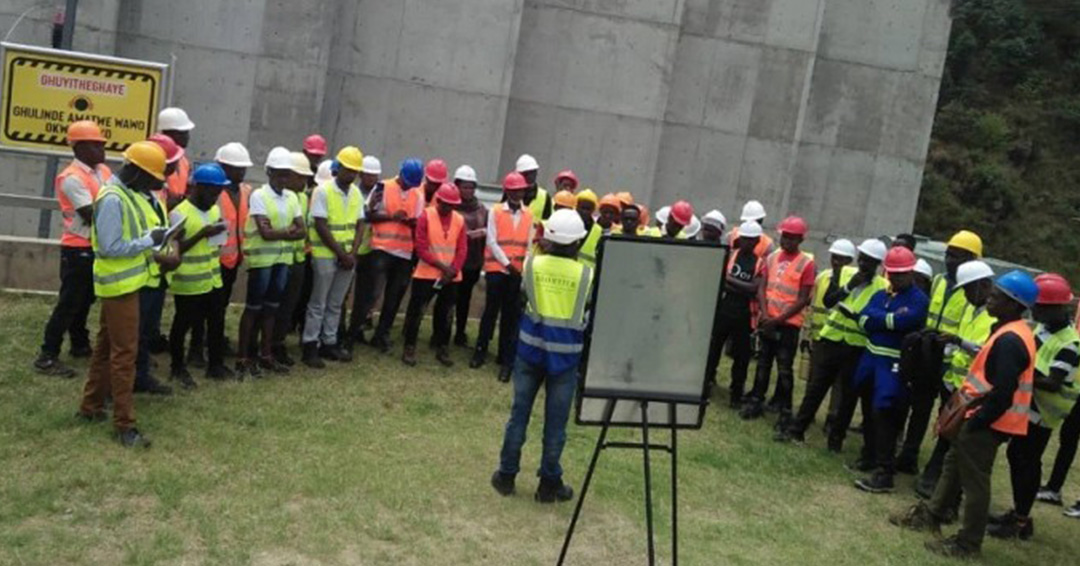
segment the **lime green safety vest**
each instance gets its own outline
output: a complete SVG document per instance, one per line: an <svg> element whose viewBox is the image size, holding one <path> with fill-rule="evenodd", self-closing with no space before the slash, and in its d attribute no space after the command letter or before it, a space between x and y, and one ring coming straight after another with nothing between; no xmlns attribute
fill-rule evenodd
<svg viewBox="0 0 1080 566"><path fill-rule="evenodd" d="M219 247L209 243L207 238L202 238L181 255L181 263L176 270L167 274L170 289L174 295L199 295L208 293L214 289L222 287L219 254ZM201 230L204 226L217 223L221 218L220 210L216 204L208 211L204 212L185 199L172 210L185 218L184 229L186 235L193 235Z"/></svg>
<svg viewBox="0 0 1080 566"><path fill-rule="evenodd" d="M602 229L598 223L594 222L578 254L578 260L590 267L595 267L596 263L596 255L598 244L602 235Z"/></svg>
<svg viewBox="0 0 1080 566"><path fill-rule="evenodd" d="M289 240L279 240L267 241L263 240L258 230L255 215L249 214L244 227L244 236L242 245L245 261L250 269L269 267L276 264L292 265L294 261L294 242ZM288 214L282 216L270 192L274 190L268 185L264 185L251 194L250 198L253 203L257 199L263 199L271 229L279 230L286 229L300 213L300 204L296 194L285 189L283 193L289 199Z"/></svg>
<svg viewBox="0 0 1080 566"><path fill-rule="evenodd" d="M532 214L534 223L538 223L542 221L543 217L542 215L549 197L548 192L543 188L538 186L536 195L529 205L529 209Z"/></svg>
<svg viewBox="0 0 1080 566"><path fill-rule="evenodd" d="M982 345L990 338L992 326L997 323L997 319L989 314L985 307L975 307L965 301L967 305L960 319L960 323L955 335L962 340L975 344ZM970 354L962 348L956 348L952 353L944 378L945 382L951 391L962 386L974 359L974 354Z"/></svg>
<svg viewBox="0 0 1080 566"><path fill-rule="evenodd" d="M820 338L836 342L842 342L855 347L868 347L868 337L857 321L851 319L846 316L835 307L829 314L820 333ZM887 279L876 274L871 282L853 290L841 303L847 305L852 312L859 313L866 307L873 295L880 291L887 289L888 285ZM858 271L854 266L846 266L842 269L840 280L842 285L846 285Z"/></svg>
<svg viewBox="0 0 1080 566"><path fill-rule="evenodd" d="M308 245L309 243L307 238L293 241L294 259L294 263L302 263L306 260L306 255L309 249ZM296 192L302 218L304 218L305 222L309 222L308 216L309 210L309 195L304 191Z"/></svg>
<svg viewBox="0 0 1080 566"><path fill-rule="evenodd" d="M347 194L343 194L337 185L336 180L332 179L314 189L312 201L319 192L325 193L327 208L327 221L333 239L348 253L352 252L351 248L356 232L356 225L360 218L363 201L363 197L359 189L354 185L349 185ZM335 255L331 249L325 245L314 227L314 218L309 218L309 237L312 247L313 258L334 259Z"/></svg>
<svg viewBox="0 0 1080 566"><path fill-rule="evenodd" d="M1055 392L1035 388L1031 415L1031 422L1052 429L1057 428L1071 412L1080 394L1080 384L1075 380L1075 371L1066 377L1060 390ZM1080 335L1072 324L1049 336L1036 353L1035 369L1040 375L1049 376L1056 356L1062 349L1070 349L1076 352L1080 347Z"/></svg>
<svg viewBox="0 0 1080 566"><path fill-rule="evenodd" d="M360 248L357 251L357 255L361 256L369 254L372 250L371 243L373 231L372 230L372 225L370 222L366 222L364 226L364 231ZM364 200L365 206L367 205L367 197L364 197L363 192L361 192L361 196ZM362 215L367 214L362 211Z"/></svg>
<svg viewBox="0 0 1080 566"><path fill-rule="evenodd" d="M150 250L128 257L105 257L100 254L97 238L97 225L91 232L91 243L95 256L93 266L93 276L95 295L101 298L111 298L133 293L144 287L149 277L149 264L153 263ZM112 195L118 198L122 205L122 232L124 240L136 240L148 230L147 218L137 202L143 198L136 195L129 189L114 181L108 183L101 188L95 200L95 204Z"/></svg>
<svg viewBox="0 0 1080 566"><path fill-rule="evenodd" d="M966 308L969 304L962 289L954 286L950 291L946 275L939 274L934 277L931 292L931 298L928 315L927 328L951 334L956 335L963 315Z"/></svg>
<svg viewBox="0 0 1080 566"><path fill-rule="evenodd" d="M815 281L814 294L811 304L811 320L810 334L812 340L818 340L830 312L824 305L824 297L827 292L829 284L833 274L833 269L828 269L818 275ZM845 272L842 269L840 285L847 283L844 279Z"/></svg>

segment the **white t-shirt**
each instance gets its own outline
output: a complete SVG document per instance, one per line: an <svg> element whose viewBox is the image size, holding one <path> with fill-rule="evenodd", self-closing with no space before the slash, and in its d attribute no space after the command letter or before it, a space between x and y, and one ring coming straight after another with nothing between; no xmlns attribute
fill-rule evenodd
<svg viewBox="0 0 1080 566"><path fill-rule="evenodd" d="M360 191L354 185L350 185L348 194L342 190L334 180L331 180L313 190L309 209L309 213L312 218L329 218L327 198L327 191L332 190L336 191L347 201L349 194L353 191ZM360 214L360 218L363 219L363 206L361 200Z"/></svg>
<svg viewBox="0 0 1080 566"><path fill-rule="evenodd" d="M296 218L300 217L301 213L298 199L294 193L288 190L283 190L280 195L267 185L263 185L251 195L249 206L249 214L253 216L257 215L266 217L270 219L266 206L267 201L277 209L279 218L286 219L282 226L270 226L275 229L281 229L286 227Z"/></svg>

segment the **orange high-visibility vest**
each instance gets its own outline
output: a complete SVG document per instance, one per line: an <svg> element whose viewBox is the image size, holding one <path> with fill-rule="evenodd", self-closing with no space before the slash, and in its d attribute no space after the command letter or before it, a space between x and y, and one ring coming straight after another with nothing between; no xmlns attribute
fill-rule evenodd
<svg viewBox="0 0 1080 566"><path fill-rule="evenodd" d="M166 178L167 192L172 195L182 199L186 195L187 187L190 171L190 163L185 155L177 163L177 168L173 175Z"/></svg>
<svg viewBox="0 0 1080 566"><path fill-rule="evenodd" d="M961 393L968 401L984 396L994 388L985 378L985 364L996 341L1005 333L1013 332L1021 338L1029 355L1029 361L1025 371L1021 374L1017 388L1013 395L1012 406L998 419L990 425L993 429L1006 434L1017 436L1023 436L1027 434L1034 384L1034 369L1037 352L1033 332L1025 321L1019 320L1003 325L989 338L973 361L961 389ZM978 407L967 412L968 419L978 411Z"/></svg>
<svg viewBox="0 0 1080 566"><path fill-rule="evenodd" d="M382 250L411 254L414 248L413 233L411 226L398 222L391 221L372 224L372 248ZM384 212L388 215L393 215L400 210L404 210L408 219L418 218L417 209L422 208L423 200L423 191L415 188L408 191L407 196L403 196L403 192L398 177L384 182L383 187L383 196Z"/></svg>
<svg viewBox="0 0 1080 566"><path fill-rule="evenodd" d="M63 184L67 177L74 175L89 192L92 201L96 199L100 186L98 180L92 175L73 161L56 178L54 184L54 192L61 207L63 223L63 231L60 245L70 247L91 248L91 243L89 238L71 232L72 225L77 214L76 209L61 189ZM111 171L106 165L100 164L95 168L103 182L111 178Z"/></svg>
<svg viewBox="0 0 1080 566"><path fill-rule="evenodd" d="M219 197L218 204L222 218L227 223L227 240L220 250L220 263L225 267L231 269L236 267L241 261L241 234L247 219L248 203L252 187L246 183L241 183L237 210L226 190L222 191Z"/></svg>
<svg viewBox="0 0 1080 566"><path fill-rule="evenodd" d="M812 264L812 258L804 252L800 252L798 258L782 266L779 258L784 250L777 250L768 256L766 263L767 274L766 297L766 315L771 318L777 317L798 300L803 272ZM801 327L804 319L804 312L800 311L782 323L790 326Z"/></svg>
<svg viewBox="0 0 1080 566"><path fill-rule="evenodd" d="M522 206L520 210L521 216L516 228L513 223L513 213L502 203L494 204L493 211L495 222L494 226L488 226L488 230L495 229L497 243L511 263L518 271L522 271L528 248L530 232L533 226L533 216L528 207ZM504 268L494 257L489 249L485 249L484 271L488 273L497 272L508 273L508 269Z"/></svg>
<svg viewBox="0 0 1080 566"><path fill-rule="evenodd" d="M771 237L764 233L763 233L759 240L759 242L754 250L755 255L760 258L764 259L768 254L772 248L774 243ZM736 247L739 236L739 231L736 226L729 234L728 243L733 249Z"/></svg>
<svg viewBox="0 0 1080 566"><path fill-rule="evenodd" d="M449 230L444 230L437 210L433 207L427 207L425 211L427 223L428 239L432 254L439 261L447 265L452 264L455 257L457 243L465 224L464 217L456 211L451 211L451 220ZM434 280L440 279L443 274L438 268L420 259L412 276L417 279ZM462 280L462 274L459 269L453 281L457 282Z"/></svg>

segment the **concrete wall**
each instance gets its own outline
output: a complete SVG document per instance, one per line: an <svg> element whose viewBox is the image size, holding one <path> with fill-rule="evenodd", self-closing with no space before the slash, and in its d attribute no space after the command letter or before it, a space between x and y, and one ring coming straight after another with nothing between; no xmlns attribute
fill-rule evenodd
<svg viewBox="0 0 1080 566"><path fill-rule="evenodd" d="M168 62L176 54L175 103L187 109L197 125L189 152L204 159L225 141L245 141L259 162L272 145L298 146L303 136L319 130L335 145L354 143L381 157L388 172L409 155L474 164L483 180L498 181L522 152L533 153L541 162L544 185L558 169L573 168L587 185L606 191L626 188L654 206L689 197L701 211L718 206L733 219L746 199L761 199L774 222L789 211L805 215L815 233L876 234L907 230L912 224L949 33L948 0L330 0L303 2L276 0L82 0L75 40L76 49ZM43 159L0 154L0 191L39 194ZM48 45L52 9L32 13L11 36L12 41ZM36 235L36 212L0 210L4 234ZM0 0L0 31L4 31L35 0Z"/></svg>

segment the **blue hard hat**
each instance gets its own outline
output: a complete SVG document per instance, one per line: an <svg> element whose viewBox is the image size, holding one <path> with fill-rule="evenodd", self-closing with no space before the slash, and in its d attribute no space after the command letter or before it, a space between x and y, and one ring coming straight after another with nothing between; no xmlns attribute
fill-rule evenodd
<svg viewBox="0 0 1080 566"><path fill-rule="evenodd" d="M199 185L228 186L230 182L225 173L224 169L217 163L208 163L197 166L194 170L191 177L191 183Z"/></svg>
<svg viewBox="0 0 1080 566"><path fill-rule="evenodd" d="M1007 273L1001 276L995 281L995 285L1003 292L1011 298L1026 307L1031 308L1035 303L1039 293L1038 288L1033 278L1023 271L1015 270Z"/></svg>
<svg viewBox="0 0 1080 566"><path fill-rule="evenodd" d="M423 179L424 172L423 171L424 167L421 160L414 158L408 158L401 163L400 170L400 176L405 183L411 187L419 186Z"/></svg>

